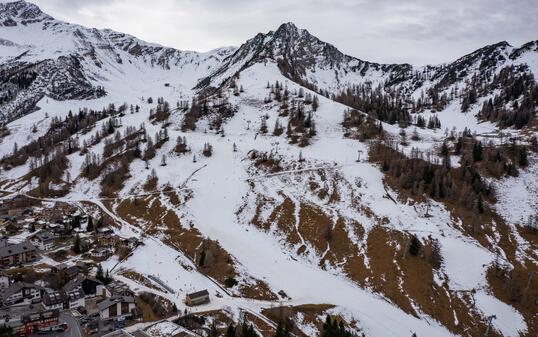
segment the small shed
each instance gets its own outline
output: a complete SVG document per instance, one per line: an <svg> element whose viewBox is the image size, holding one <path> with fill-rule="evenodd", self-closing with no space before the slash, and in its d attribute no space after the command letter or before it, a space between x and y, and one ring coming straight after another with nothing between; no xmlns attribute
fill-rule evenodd
<svg viewBox="0 0 538 337"><path fill-rule="evenodd" d="M209 293L207 290L203 290L197 292L191 293L186 295L186 298L185 303L190 306L196 306L208 303L210 302Z"/></svg>

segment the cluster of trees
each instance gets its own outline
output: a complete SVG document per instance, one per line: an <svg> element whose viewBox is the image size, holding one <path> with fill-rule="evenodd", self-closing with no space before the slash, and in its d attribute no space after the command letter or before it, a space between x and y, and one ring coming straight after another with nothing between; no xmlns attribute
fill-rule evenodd
<svg viewBox="0 0 538 337"><path fill-rule="evenodd" d="M112 137L106 139L102 158L92 152L87 153L81 168L81 176L85 177L91 180L95 179L104 172L105 173L101 182L102 191L102 195L110 196L116 191L121 188L123 183L128 176L130 163L135 159L144 159L148 151L153 151L153 156L155 156L155 146L146 132L143 126L137 130L133 127L126 128L123 136L118 132ZM157 143L163 143L162 138L168 135L162 130L156 136ZM142 142L147 142L146 151L142 154L141 145Z"/></svg>
<svg viewBox="0 0 538 337"><path fill-rule="evenodd" d="M273 85L268 81L266 88L270 90L269 95L265 98L264 103L269 103L275 100L278 102L282 102L286 103L290 101L290 98L295 101L297 99L301 101L306 105L311 105L312 111L316 111L319 107L319 99L317 95L305 92L303 88L295 89L291 94L286 84L281 83L277 80ZM283 104L283 108L285 108L287 104Z"/></svg>
<svg viewBox="0 0 538 337"><path fill-rule="evenodd" d="M526 146L514 143L506 145L497 146L492 143L485 145L471 136L460 136L457 140L454 146L454 154L461 155L461 162L467 165L479 165L483 173L496 178L500 178L504 175L514 176L518 176L518 167L526 167L528 164L528 150Z"/></svg>
<svg viewBox="0 0 538 337"><path fill-rule="evenodd" d="M174 147L174 151L178 154L184 154L190 152L190 148L188 147L186 138L184 135L183 137L179 136L178 137L176 141L176 146Z"/></svg>
<svg viewBox="0 0 538 337"><path fill-rule="evenodd" d="M135 127L129 126L125 130L123 135L117 130L113 137L109 137L104 140L104 144L103 157L106 158L111 157L111 156L122 152L126 149L136 147L138 152L140 152L139 147L140 138L145 130L143 129L137 130ZM141 156L138 153L137 157Z"/></svg>
<svg viewBox="0 0 538 337"><path fill-rule="evenodd" d="M321 337L353 337L357 335L347 329L344 325L342 320L338 321L335 317L334 319L329 315L327 315L326 319L323 325Z"/></svg>
<svg viewBox="0 0 538 337"><path fill-rule="evenodd" d="M490 121L499 123L502 127L508 127L513 126L518 129L528 124L534 117L538 107L538 87L532 74L525 72L513 66L509 66L502 69L499 73L495 75L492 82L482 89L484 91L492 91L497 90L498 92L492 99L486 100L483 104L479 114L481 117ZM470 91L476 97L476 91L480 89L483 84L480 82L472 84ZM462 109L465 107L463 102Z"/></svg>
<svg viewBox="0 0 538 337"><path fill-rule="evenodd" d="M154 141L150 135L145 134L143 138L147 142L145 150L143 154L142 159L147 162L152 159L156 156L156 150L161 148L169 139L168 130L164 128L155 133Z"/></svg>
<svg viewBox="0 0 538 337"><path fill-rule="evenodd" d="M281 163L282 160L281 157L277 156L272 152L269 153L265 152L261 152L254 150L248 153L250 160L254 161L255 167L260 168L266 168L269 172L273 173L278 172L283 170Z"/></svg>
<svg viewBox="0 0 538 337"><path fill-rule="evenodd" d="M306 93L303 88L290 92L287 86L277 81L273 84L267 82L267 87L270 91L264 102L267 104L275 100L281 103L279 117L288 117L288 121L286 129L286 134L292 144L298 143L302 147L309 145L309 139L316 135L316 126L313 118L313 114L319 107L319 99L316 94ZM284 133L284 127L280 119L277 119L273 128L273 135L278 136ZM260 133L265 134L268 132L266 118L262 117L260 128Z"/></svg>
<svg viewBox="0 0 538 337"><path fill-rule="evenodd" d="M259 336L254 329L253 325L249 323L244 320L239 326L235 326L232 322L227 328L225 336L228 337L257 337Z"/></svg>
<svg viewBox="0 0 538 337"><path fill-rule="evenodd" d="M106 285L112 282L112 278L110 275L109 270L106 271L106 274L104 271L101 264L100 263L97 267L96 275L96 279L100 280L102 282Z"/></svg>
<svg viewBox="0 0 538 337"><path fill-rule="evenodd" d="M383 135L383 128L382 123L378 121L369 115L366 115L355 109L349 109L344 112L342 125L345 130L344 136L358 139L362 141L379 137Z"/></svg>
<svg viewBox="0 0 538 337"><path fill-rule="evenodd" d="M233 117L237 110L237 108L230 103L227 97L223 95L220 89L214 96L208 97L201 96L193 98L190 108L186 107L181 129L184 132L196 130L196 124L199 119L203 117L207 117L210 118L210 128L216 130L220 130L224 120Z"/></svg>
<svg viewBox="0 0 538 337"><path fill-rule="evenodd" d="M133 156L124 155L119 162L114 163L110 166L108 171L103 177L101 182L102 196L112 196L114 192L118 191L123 186L123 182L128 178L129 174L129 164L132 160Z"/></svg>
<svg viewBox="0 0 538 337"><path fill-rule="evenodd" d="M441 123L436 114L429 117L427 122L427 124L425 119L422 115L418 114L419 115L413 115L413 124L420 128L423 128L427 126L430 129L436 129L441 128Z"/></svg>
<svg viewBox="0 0 538 337"><path fill-rule="evenodd" d="M299 103L298 105L291 104L290 114L286 131L286 134L292 144L298 143L299 146L303 147L309 145L310 139L316 135L316 125L311 112L305 112L304 105Z"/></svg>
<svg viewBox="0 0 538 337"><path fill-rule="evenodd" d="M218 260L218 259L222 257L221 250L218 242L207 239L204 239L197 252L198 254L198 266L204 268L211 268Z"/></svg>
<svg viewBox="0 0 538 337"><path fill-rule="evenodd" d="M73 253L78 254L82 254L89 251L91 247L89 243L88 245L88 242L81 240L80 236L78 235L76 235L74 240L73 243L72 249Z"/></svg>
<svg viewBox="0 0 538 337"><path fill-rule="evenodd" d="M375 118L388 123L393 124L398 123L401 127L406 127L410 124L411 116L403 97L398 94L389 94L384 91L381 85L377 86L376 88L372 88L370 84L360 84L346 89L346 90L332 96L333 99L352 108L363 111Z"/></svg>
<svg viewBox="0 0 538 337"><path fill-rule="evenodd" d="M170 116L171 111L170 108L170 104L161 97L157 99L157 105L156 109L150 109L150 116L149 118L155 122L163 122L167 121Z"/></svg>
<svg viewBox="0 0 538 337"><path fill-rule="evenodd" d="M483 180L477 168L471 164L455 169L450 167L450 163L447 152L442 165L434 164L424 160L418 154L410 158L393 148L392 144L388 145L377 141L371 148L370 159L382 165L383 171L390 176L397 187L406 190L419 197L426 195L437 200L448 200L467 209L475 211L479 214L484 212L484 199L493 196L493 188Z"/></svg>
<svg viewBox="0 0 538 337"><path fill-rule="evenodd" d="M205 157L211 157L213 153L213 146L209 143L205 143L203 148L203 152L202 152Z"/></svg>
<svg viewBox="0 0 538 337"><path fill-rule="evenodd" d="M141 300L147 304L155 316L161 319L168 317L169 313L169 310L163 305L161 297L151 293L145 292L143 292L139 294L140 301Z"/></svg>
<svg viewBox="0 0 538 337"><path fill-rule="evenodd" d="M242 85L240 86L239 86L233 81L230 86L230 88L232 88L234 96L240 96L240 94L244 92L244 89Z"/></svg>
<svg viewBox="0 0 538 337"><path fill-rule="evenodd" d="M333 318L329 315L327 315L326 319L322 326L320 337L357 337L357 335L347 328L345 326L342 320L338 320L337 318ZM226 337L255 337L259 336L254 329L253 325L243 320L243 322L237 326L232 323L229 324L225 334ZM292 321L289 319L279 320L274 336L275 337L289 337L293 335L294 326Z"/></svg>
<svg viewBox="0 0 538 337"><path fill-rule="evenodd" d="M33 175L38 177L40 183L44 183L50 181L56 181L60 180L68 164L67 156L68 152L66 150L63 146L59 146L53 152L47 153L42 156L38 157L32 157L30 160L30 170Z"/></svg>
<svg viewBox="0 0 538 337"><path fill-rule="evenodd" d="M72 140L71 137L80 131L86 130L94 125L98 121L117 114L114 104L100 111L84 109L80 110L78 114L69 113L64 120L56 117L52 117L50 126L48 130L44 135L33 141L23 147L19 148L15 142L14 148L11 154L2 158L1 163L4 168L22 165L27 161L29 157L40 157L56 150L54 149L63 142L69 140L65 147L68 154L75 152L80 148L77 139ZM115 126L107 125L102 126L107 130L111 129L113 134Z"/></svg>

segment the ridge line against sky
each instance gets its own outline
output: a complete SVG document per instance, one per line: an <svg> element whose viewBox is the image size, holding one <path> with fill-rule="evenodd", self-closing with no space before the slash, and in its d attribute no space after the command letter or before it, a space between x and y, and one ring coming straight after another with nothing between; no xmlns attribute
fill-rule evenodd
<svg viewBox="0 0 538 337"><path fill-rule="evenodd" d="M90 0L33 0L43 11L58 19L90 27L107 28L133 35L144 40L183 50L206 51L225 46L238 46L258 33L276 29L281 23L290 21L321 39L334 45L344 53L368 61L383 63L410 63L414 65L435 64L452 61L483 46L505 40L515 47L538 38L538 5L535 0L454 0L447 2L424 0L411 0L404 2L397 0L297 0L292 3L286 0Z"/></svg>

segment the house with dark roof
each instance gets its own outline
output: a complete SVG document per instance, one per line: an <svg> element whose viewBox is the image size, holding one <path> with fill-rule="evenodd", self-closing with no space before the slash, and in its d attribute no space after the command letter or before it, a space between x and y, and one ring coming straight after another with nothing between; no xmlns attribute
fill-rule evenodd
<svg viewBox="0 0 538 337"><path fill-rule="evenodd" d="M204 290L192 293L186 295L185 303L189 306L196 306L208 303L210 302L209 293L207 290Z"/></svg>
<svg viewBox="0 0 538 337"><path fill-rule="evenodd" d="M45 292L44 288L34 284L21 282L14 283L5 290L2 297L3 305L8 306L16 304L25 303L23 304L39 303L41 299Z"/></svg>
<svg viewBox="0 0 538 337"><path fill-rule="evenodd" d="M42 301L43 306L48 310L57 309L63 310L64 309L74 309L85 306L85 296L82 290L73 291L68 293L63 290L44 294Z"/></svg>
<svg viewBox="0 0 538 337"><path fill-rule="evenodd" d="M33 262L37 260L37 251L36 247L29 242L23 242L17 244L7 245L3 247L0 247L0 268L5 268L22 264L25 264Z"/></svg>
<svg viewBox="0 0 538 337"><path fill-rule="evenodd" d="M109 283L106 287L107 293L107 297L122 296L129 296L127 297L134 296L134 292L130 289L128 285L118 280L113 280L113 281Z"/></svg>
<svg viewBox="0 0 538 337"><path fill-rule="evenodd" d="M79 275L80 275L82 271L82 267L81 267L77 265L72 265L74 266L70 266L64 269L63 270L68 279L73 279Z"/></svg>
<svg viewBox="0 0 538 337"><path fill-rule="evenodd" d="M46 293L44 294L42 299L42 303L45 308L49 310L58 309L62 310L65 309L66 305L64 305L68 302L67 295L64 291L56 291L58 292Z"/></svg>
<svg viewBox="0 0 538 337"><path fill-rule="evenodd" d="M115 319L126 318L130 317L134 314L136 307L136 303L134 297L128 296L114 296L106 299L98 303L97 306L99 313L99 317L102 319Z"/></svg>
<svg viewBox="0 0 538 337"><path fill-rule="evenodd" d="M66 284L63 289L67 294L74 292L83 291L86 298L89 298L99 296L103 296L105 287L103 283L95 278L90 277L80 274Z"/></svg>

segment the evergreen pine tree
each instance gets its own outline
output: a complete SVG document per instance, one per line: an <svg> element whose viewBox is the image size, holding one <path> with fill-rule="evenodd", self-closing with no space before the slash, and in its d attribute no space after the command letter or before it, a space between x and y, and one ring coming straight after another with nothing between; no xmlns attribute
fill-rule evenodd
<svg viewBox="0 0 538 337"><path fill-rule="evenodd" d="M103 282L104 280L104 275L103 271L102 266L100 263L97 268L96 275L96 279L97 279Z"/></svg>
<svg viewBox="0 0 538 337"><path fill-rule="evenodd" d="M77 235L75 238L73 246L73 252L76 254L80 254L81 252L81 241L79 236Z"/></svg>
<svg viewBox="0 0 538 337"><path fill-rule="evenodd" d="M414 236L411 238L411 242L409 248L409 253L413 256L417 256L419 253L422 245L421 243L416 236Z"/></svg>
<svg viewBox="0 0 538 337"><path fill-rule="evenodd" d="M92 217L90 215L88 218L86 231L88 232L92 232L94 228L93 221Z"/></svg>
<svg viewBox="0 0 538 337"><path fill-rule="evenodd" d="M226 337L235 337L236 335L236 329L233 324L234 323L230 323L230 324L227 329L226 333Z"/></svg>

